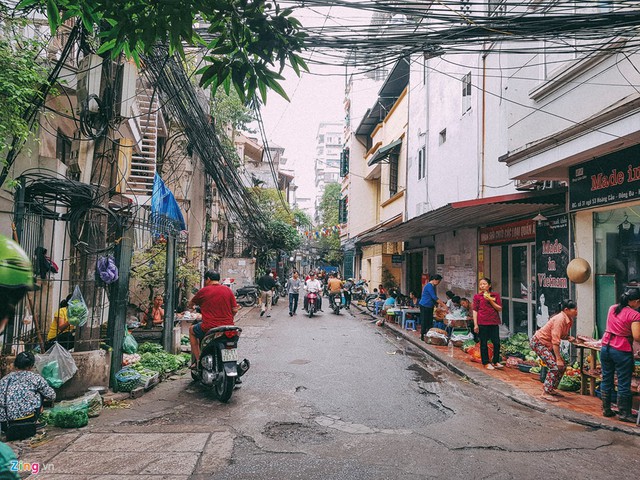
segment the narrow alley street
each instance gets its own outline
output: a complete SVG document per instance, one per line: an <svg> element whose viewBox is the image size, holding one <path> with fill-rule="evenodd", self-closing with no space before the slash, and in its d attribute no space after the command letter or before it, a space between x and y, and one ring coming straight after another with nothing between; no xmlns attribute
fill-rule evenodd
<svg viewBox="0 0 640 480"><path fill-rule="evenodd" d="M627 470L615 473L618 478L637 477L639 437L572 424L517 404L460 379L387 330L376 328L368 316L347 312L337 316L326 311L311 319L299 314L290 318L282 301L271 318L259 317L257 308L245 313L238 323L243 329L240 345L241 355L250 358L253 366L227 406L220 403L190 381L188 373L164 382L123 409L106 410L85 428L77 431L56 430L52 440L20 455L21 461L38 462L49 468L36 478L61 480L142 478L159 479L368 479L476 478L509 479L611 477L611 464L625 463Z"/></svg>

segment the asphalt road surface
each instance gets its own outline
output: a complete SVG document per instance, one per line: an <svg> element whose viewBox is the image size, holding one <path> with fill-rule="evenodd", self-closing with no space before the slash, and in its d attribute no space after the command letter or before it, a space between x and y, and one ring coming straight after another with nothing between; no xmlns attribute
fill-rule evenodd
<svg viewBox="0 0 640 480"><path fill-rule="evenodd" d="M281 479L516 479L637 478L640 471L639 437L569 423L520 405L455 376L388 331L374 326L368 317L355 311L337 316L327 311L311 319L301 314L290 318L282 300L269 318L259 316L256 308L238 322L243 329L239 346L240 356L249 358L253 365L227 405L216 401L186 374L164 382L125 409L106 410L85 429L62 434L32 450L24 449L20 460L39 462L50 469L31 478L71 479Z"/></svg>

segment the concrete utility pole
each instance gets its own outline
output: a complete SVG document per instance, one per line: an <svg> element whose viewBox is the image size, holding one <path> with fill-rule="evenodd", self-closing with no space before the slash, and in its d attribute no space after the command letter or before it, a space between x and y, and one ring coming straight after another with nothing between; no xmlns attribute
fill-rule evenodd
<svg viewBox="0 0 640 480"><path fill-rule="evenodd" d="M110 385L114 391L117 391L117 383L115 380L115 375L122 367L122 347L124 339L124 331L126 324L126 316L129 297L129 283L133 250L133 229L124 225L119 228L119 236L121 240L117 245L115 249L115 260L118 268L119 276L118 280L110 286L110 304L107 333L107 338L112 339L112 349L110 371Z"/></svg>
<svg viewBox="0 0 640 480"><path fill-rule="evenodd" d="M175 304L176 266L176 235L173 233L167 237L166 251L165 300L165 314L162 341L163 349L168 352L173 353L173 333Z"/></svg>

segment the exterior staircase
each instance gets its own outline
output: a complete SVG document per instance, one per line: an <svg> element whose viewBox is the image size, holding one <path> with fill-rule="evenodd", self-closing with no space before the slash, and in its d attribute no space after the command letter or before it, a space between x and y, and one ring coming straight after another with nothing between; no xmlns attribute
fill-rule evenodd
<svg viewBox="0 0 640 480"><path fill-rule="evenodd" d="M140 137L137 141L132 154L130 168L128 172L128 179L127 192L138 196L138 204L144 204L152 194L154 175L156 171L159 125L159 105L158 94L153 95L153 89L147 87L138 79L136 90L136 101L133 106L134 118Z"/></svg>

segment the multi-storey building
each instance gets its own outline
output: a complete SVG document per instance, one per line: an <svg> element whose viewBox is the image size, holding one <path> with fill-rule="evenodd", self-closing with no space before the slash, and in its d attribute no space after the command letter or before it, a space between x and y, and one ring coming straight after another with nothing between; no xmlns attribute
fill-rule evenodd
<svg viewBox="0 0 640 480"><path fill-rule="evenodd" d="M315 191L316 195L315 200L315 215L318 216L318 210L326 185L330 183L337 183L339 180L340 156L343 144L343 125L340 123L320 122L316 136L316 148L314 161ZM320 220L316 217L316 222Z"/></svg>

